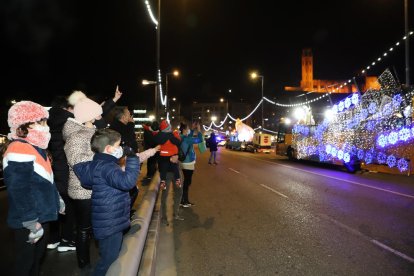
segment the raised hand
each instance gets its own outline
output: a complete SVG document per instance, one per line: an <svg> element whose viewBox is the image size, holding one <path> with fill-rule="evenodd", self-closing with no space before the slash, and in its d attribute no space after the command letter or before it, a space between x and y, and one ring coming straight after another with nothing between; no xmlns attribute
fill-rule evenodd
<svg viewBox="0 0 414 276"><path fill-rule="evenodd" d="M123 93L119 90L119 86L117 84L116 89L114 96L113 101L116 102L120 99Z"/></svg>

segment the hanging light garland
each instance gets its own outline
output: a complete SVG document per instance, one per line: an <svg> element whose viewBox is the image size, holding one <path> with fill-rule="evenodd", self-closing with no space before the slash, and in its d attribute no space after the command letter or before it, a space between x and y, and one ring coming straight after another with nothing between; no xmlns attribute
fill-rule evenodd
<svg viewBox="0 0 414 276"><path fill-rule="evenodd" d="M146 0L144 2L147 8L148 13L151 19L155 26L156 29L158 25L158 22L153 13L149 2L150 1Z"/></svg>
<svg viewBox="0 0 414 276"><path fill-rule="evenodd" d="M337 83L327 86L327 90L333 87L338 87L314 99L299 103L293 104L286 104L275 102L265 97L264 96L250 114L240 120L244 121L253 115L258 108L263 102L264 100L274 105L288 108L305 106L323 99L329 96L334 92L347 85L351 83L355 76L352 76L347 82L341 83ZM353 106L357 105L359 99L359 95L355 93L351 96L348 96L337 104L333 106L332 111L336 113L344 111ZM362 74L366 73L369 70L384 58L394 51L394 47L390 47L388 50L383 53L382 57L377 58L375 62L374 60L371 64L361 71ZM229 118L235 121L237 120L228 113L220 125L216 125L212 120L210 126L203 125L205 130L210 130L213 126L217 127L221 127L225 122ZM376 103L372 102L368 109L371 113L375 112L376 108ZM407 96L414 96L414 90L407 94ZM400 41L395 42L395 46L399 46L401 43L401 39ZM363 117L367 115L365 110L362 111ZM414 32L410 31L408 36L412 36ZM405 35L402 40L409 39ZM307 93L318 92L316 91L311 91Z"/></svg>

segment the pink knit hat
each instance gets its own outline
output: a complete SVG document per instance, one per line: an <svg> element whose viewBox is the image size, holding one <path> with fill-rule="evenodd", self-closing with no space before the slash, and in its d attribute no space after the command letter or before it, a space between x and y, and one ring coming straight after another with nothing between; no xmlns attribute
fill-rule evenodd
<svg viewBox="0 0 414 276"><path fill-rule="evenodd" d="M94 101L88 98L83 98L78 101L74 106L74 114L75 120L81 123L84 123L92 120L100 116L103 112L101 105L100 105Z"/></svg>
<svg viewBox="0 0 414 276"><path fill-rule="evenodd" d="M49 117L48 111L41 105L34 102L28 101L20 101L15 104L9 109L8 114L8 124L10 128L15 130L20 126L27 123L33 123Z"/></svg>

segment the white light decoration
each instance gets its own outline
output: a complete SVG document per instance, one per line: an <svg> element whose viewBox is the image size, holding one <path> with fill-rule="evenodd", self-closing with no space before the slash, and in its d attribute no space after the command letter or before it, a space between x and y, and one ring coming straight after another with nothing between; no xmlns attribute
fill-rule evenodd
<svg viewBox="0 0 414 276"><path fill-rule="evenodd" d="M158 22L155 17L153 13L152 14L152 10L150 4L148 0L145 1L145 2L147 9L149 15L153 23L154 23L157 29L158 23Z"/></svg>
<svg viewBox="0 0 414 276"><path fill-rule="evenodd" d="M327 111L326 109L324 116L325 114L325 118L329 121L330 121L332 120L334 116L334 112L330 109L328 109Z"/></svg>
<svg viewBox="0 0 414 276"><path fill-rule="evenodd" d="M304 119L306 115L306 111L303 108L299 107L300 108L296 108L294 112L294 115L297 120L302 120Z"/></svg>

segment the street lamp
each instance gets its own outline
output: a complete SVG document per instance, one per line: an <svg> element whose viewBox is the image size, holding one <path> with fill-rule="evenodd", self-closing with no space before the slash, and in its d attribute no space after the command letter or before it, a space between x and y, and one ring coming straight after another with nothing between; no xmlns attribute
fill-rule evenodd
<svg viewBox="0 0 414 276"><path fill-rule="evenodd" d="M166 98L165 111L168 112L168 77L169 75L173 75L173 76L177 77L179 76L179 72L178 70L174 70L173 72L166 73Z"/></svg>
<svg viewBox="0 0 414 276"><path fill-rule="evenodd" d="M212 116L211 119L211 121L215 122L217 119L217 117L216 116Z"/></svg>
<svg viewBox="0 0 414 276"><path fill-rule="evenodd" d="M252 72L254 73L250 73L252 74L250 75L252 79L261 78L261 92L262 100L263 100L263 91L264 81L264 77L262 75L258 75L256 72ZM263 115L264 111L264 105L262 101L261 108L262 109L261 120L261 126L264 127L264 119Z"/></svg>
<svg viewBox="0 0 414 276"><path fill-rule="evenodd" d="M155 88L155 94L154 101L155 101L154 105L154 109L155 117L158 117L158 106L157 89L157 84L159 84L155 81L150 81L145 79L143 80L142 81L142 85L146 86L147 85L156 85L154 86Z"/></svg>

